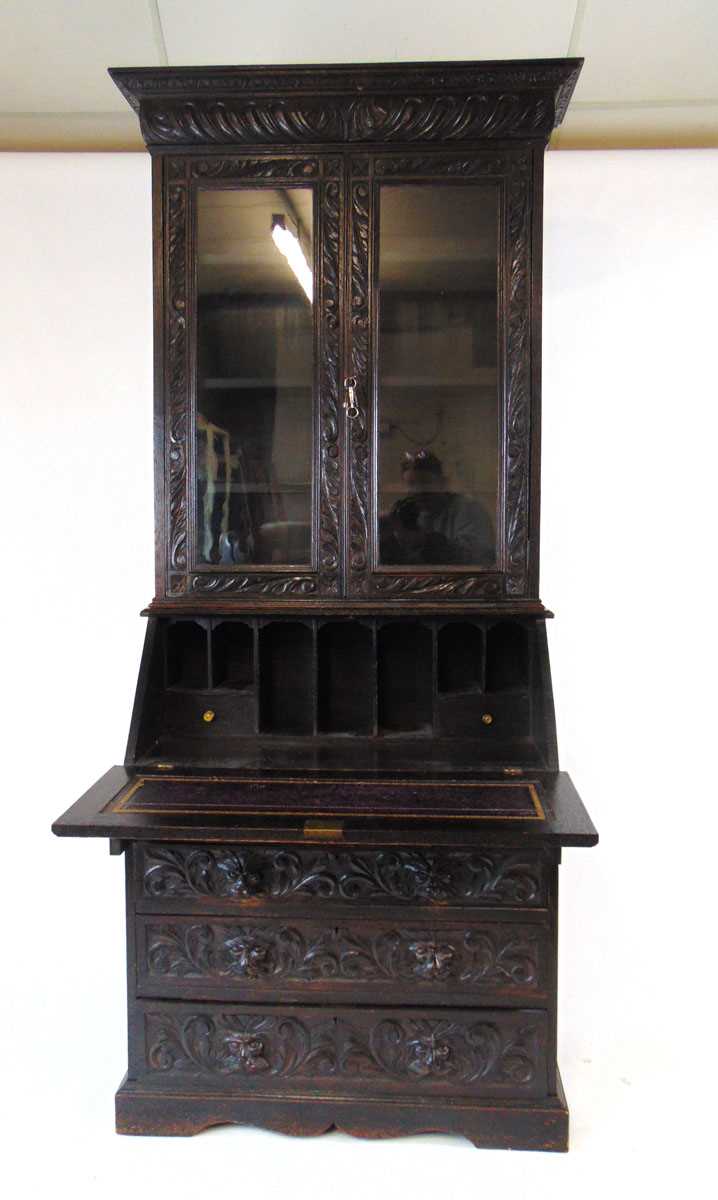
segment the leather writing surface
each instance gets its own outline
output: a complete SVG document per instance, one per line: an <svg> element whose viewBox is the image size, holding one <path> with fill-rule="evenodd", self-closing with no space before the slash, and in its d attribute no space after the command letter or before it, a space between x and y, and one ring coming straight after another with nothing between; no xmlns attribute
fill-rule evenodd
<svg viewBox="0 0 718 1200"><path fill-rule="evenodd" d="M509 819L544 820L536 782L517 782L463 783L435 781L414 781L398 782L317 780L263 780L174 776L139 776L111 802L113 812L153 812L166 813L187 812L288 813L324 816L396 815L421 817L431 815Z"/></svg>

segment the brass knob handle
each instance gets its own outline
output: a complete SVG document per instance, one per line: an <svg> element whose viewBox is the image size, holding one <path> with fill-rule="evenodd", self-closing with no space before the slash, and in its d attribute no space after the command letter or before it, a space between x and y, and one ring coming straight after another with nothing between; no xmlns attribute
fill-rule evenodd
<svg viewBox="0 0 718 1200"><path fill-rule="evenodd" d="M203 712L202 717L203 721L207 723L211 723L215 718L215 713L213 709L208 709Z"/></svg>
<svg viewBox="0 0 718 1200"><path fill-rule="evenodd" d="M487 725L491 725L493 722L493 718L492 714L488 713L484 713L481 719L483 724Z"/></svg>

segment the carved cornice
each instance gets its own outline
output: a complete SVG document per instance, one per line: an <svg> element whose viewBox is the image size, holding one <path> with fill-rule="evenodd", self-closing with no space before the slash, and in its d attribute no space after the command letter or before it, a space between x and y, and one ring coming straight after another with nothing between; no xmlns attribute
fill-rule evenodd
<svg viewBox="0 0 718 1200"><path fill-rule="evenodd" d="M563 117L583 62L579 58L483 62L246 67L115 69L109 74L140 117L145 138L149 145L292 140L352 142L365 138L400 137L403 141L433 137L547 136Z"/></svg>

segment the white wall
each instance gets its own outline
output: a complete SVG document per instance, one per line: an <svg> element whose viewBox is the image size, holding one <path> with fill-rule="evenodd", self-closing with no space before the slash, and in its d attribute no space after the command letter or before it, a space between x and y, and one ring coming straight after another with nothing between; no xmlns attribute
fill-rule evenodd
<svg viewBox="0 0 718 1200"><path fill-rule="evenodd" d="M12 1094L13 1144L27 1190L42 1172L72 1179L76 1196L134 1186L140 1196L171 1180L173 1198L223 1187L240 1163L246 1188L255 1169L261 1186L292 1195L332 1195L331 1176L340 1171L344 1196L467 1196L478 1180L507 1196L594 1195L662 1182L698 1141L701 1108L688 1087L708 1089L714 1026L706 1005L716 938L697 914L710 911L715 833L712 725L714 678L715 281L718 275L718 152L552 153L547 157L545 266L543 600L558 613L550 631L561 753L602 833L597 851L565 851L562 872L560 1061L574 1117L570 1158L481 1154L447 1137L367 1145L336 1136L323 1142L296 1142L253 1131L221 1131L185 1143L115 1138L111 1098L124 1070L122 867L101 842L55 841L48 826L99 774L123 755L144 624L136 614L152 594L150 171L146 155L0 155L0 377L3 597L2 656L5 931L4 1094Z"/></svg>

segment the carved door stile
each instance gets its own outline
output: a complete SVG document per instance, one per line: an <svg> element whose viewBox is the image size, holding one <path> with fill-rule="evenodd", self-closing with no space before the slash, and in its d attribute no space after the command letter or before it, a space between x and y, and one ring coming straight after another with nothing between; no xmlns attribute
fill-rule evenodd
<svg viewBox="0 0 718 1200"><path fill-rule="evenodd" d="M347 561L346 590L351 595L369 595L372 545L371 521L372 515L372 484L375 436L373 425L375 406L372 393L376 373L373 349L373 307L372 302L374 215L373 158L366 153L350 156L347 191L348 203L348 299L347 360L355 385L358 414L346 423L346 496Z"/></svg>
<svg viewBox="0 0 718 1200"><path fill-rule="evenodd" d="M167 558L158 585L158 596L251 597L265 601L341 594L341 463L339 439L339 376L341 365L342 294L340 285L341 227L343 208L343 164L340 156L289 151L280 155L257 152L250 154L219 153L165 158L162 203L166 250L162 266L167 300L163 333L165 412L165 474L164 503ZM313 327L314 331L313 395L311 559L305 570L277 565L227 567L200 562L194 525L195 504L197 329L197 197L199 189L291 189L299 186L312 188L315 233L312 264L314 279Z"/></svg>

